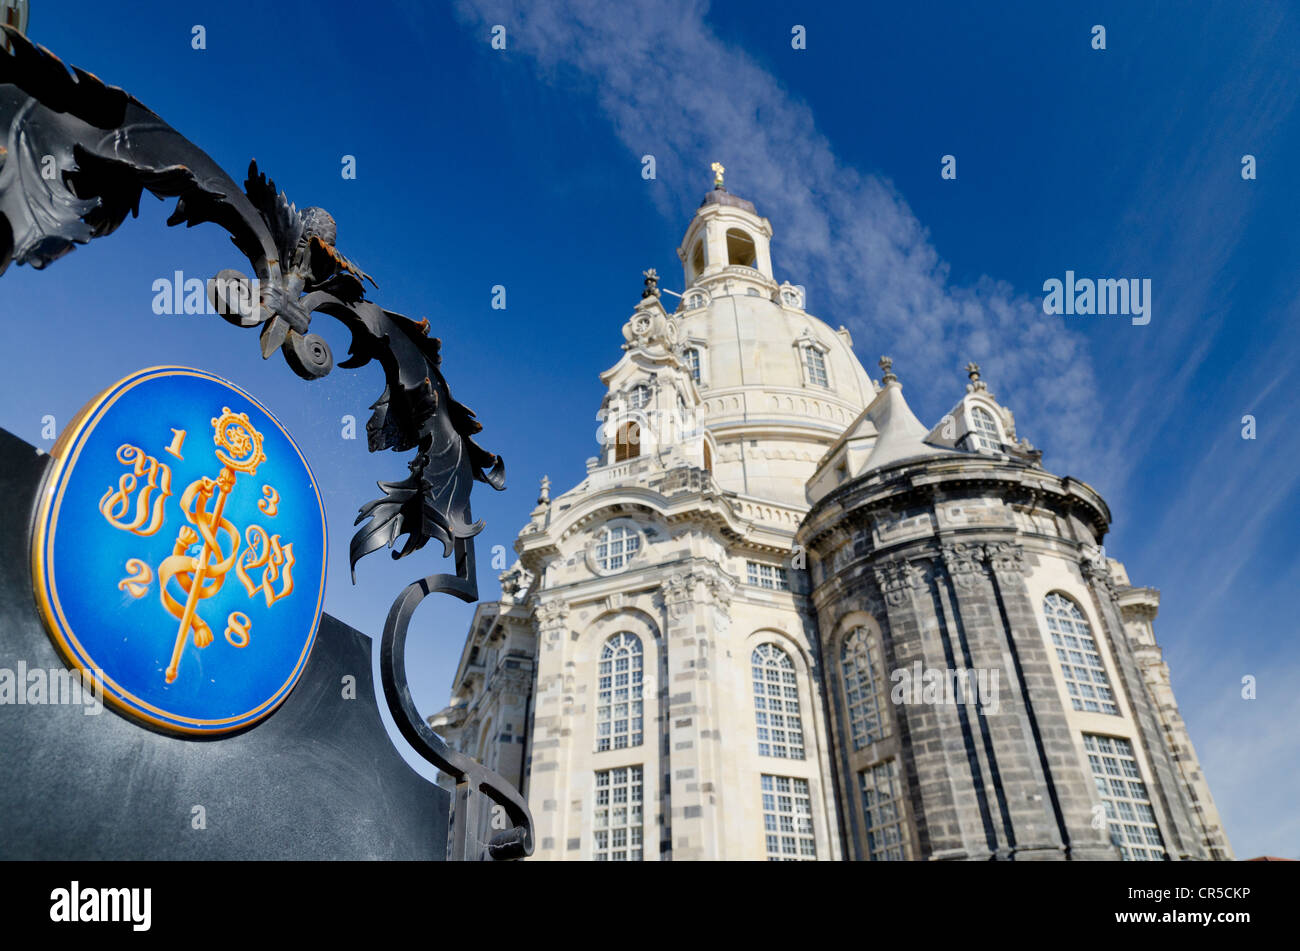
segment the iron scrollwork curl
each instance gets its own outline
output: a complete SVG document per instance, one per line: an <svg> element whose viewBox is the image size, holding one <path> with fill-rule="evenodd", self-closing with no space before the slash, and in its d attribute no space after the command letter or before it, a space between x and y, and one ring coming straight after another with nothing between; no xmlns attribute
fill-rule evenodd
<svg viewBox="0 0 1300 951"><path fill-rule="evenodd" d="M404 480L378 483L385 495L361 506L348 553L353 577L359 558L406 539L391 557L404 558L434 540L443 544L443 558L455 554L456 574L433 574L407 586L390 608L380 647L381 677L386 701L400 732L422 757L457 780L449 838L449 858L516 858L532 853L532 820L525 800L506 779L446 745L415 711L405 673L405 643L411 616L425 596L437 592L477 601L472 540L484 527L470 515L470 493L475 480L504 489L504 462L472 439L482 428L469 408L453 399L441 369L441 347L427 320L416 321L366 300L366 286L376 282L337 250L337 223L322 207L298 210L253 161L242 189L207 154L128 93L58 59L11 28L0 26L10 47L0 55L0 193L0 275L15 261L41 270L76 247L113 232L138 210L143 192L177 200L167 225L214 223L225 230L252 267L252 278L228 268L208 282L208 295L218 313L233 325L259 328L262 358L279 351L297 376L314 381L335 367L329 344L309 329L314 313L338 319L352 334L345 369L379 362L386 382L367 425L368 450L413 452ZM480 793L502 807L513 826L486 843L478 839Z"/></svg>

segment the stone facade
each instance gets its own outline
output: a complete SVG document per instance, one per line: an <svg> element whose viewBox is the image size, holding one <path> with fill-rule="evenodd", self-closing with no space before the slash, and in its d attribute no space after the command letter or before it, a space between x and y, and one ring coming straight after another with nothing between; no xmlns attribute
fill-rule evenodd
<svg viewBox="0 0 1300 951"><path fill-rule="evenodd" d="M679 249L687 287L674 311L665 310L654 271L623 331L623 357L603 375L600 448L581 483L552 499L546 480L502 584L502 599L478 607L456 676L450 705L429 721L447 740L522 786L533 810L539 859L892 859L1231 858L1231 853L1181 719L1150 627L1159 596L1129 584L1124 568L1100 550L1111 514L1090 486L1050 474L971 366L966 396L930 431L914 418L887 359L880 384L868 377L848 337L805 311L802 290L771 275L770 222L719 184L702 202Z"/></svg>

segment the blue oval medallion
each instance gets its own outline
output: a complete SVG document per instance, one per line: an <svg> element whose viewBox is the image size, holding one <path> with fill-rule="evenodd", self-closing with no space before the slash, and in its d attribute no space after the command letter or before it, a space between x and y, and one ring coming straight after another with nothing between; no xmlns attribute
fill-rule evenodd
<svg viewBox="0 0 1300 951"><path fill-rule="evenodd" d="M120 710L162 729L189 734L215 735L246 727L270 715L292 690L307 662L322 612L327 544L323 505L313 475L293 439L261 404L240 388L208 372L182 367L145 369L119 382L89 404L60 437L40 500L33 540L33 575L39 607L52 638L68 662L102 683L105 699Z"/></svg>

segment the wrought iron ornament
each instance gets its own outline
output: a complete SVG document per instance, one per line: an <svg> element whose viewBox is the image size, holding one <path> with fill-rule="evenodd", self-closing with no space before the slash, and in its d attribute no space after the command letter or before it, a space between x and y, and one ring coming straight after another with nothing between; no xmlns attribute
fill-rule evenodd
<svg viewBox="0 0 1300 951"><path fill-rule="evenodd" d="M411 615L425 595L442 591L467 601L477 600L472 541L484 525L471 519L470 494L474 480L504 488L504 462L471 438L482 428L468 408L453 399L441 370L440 344L425 319L418 322L365 299L366 285L376 283L336 249L337 225L324 208L297 209L252 162L243 190L205 153L132 96L61 60L9 27L0 27L11 49L0 53L0 128L8 136L0 150L0 274L13 262L42 269L80 244L114 232L129 215L137 215L142 192L178 199L167 225L214 223L225 229L252 267L253 278L225 269L208 283L209 296L221 317L240 327L259 327L262 358L279 350L295 373L310 381L328 374L335 364L328 344L309 329L313 313L324 313L341 321L353 333L348 358L339 365L352 369L377 360L387 381L367 424L368 450L414 451L406 479L378 483L385 496L361 506L349 552L353 575L359 558L407 538L393 558L403 558L434 540L442 543L444 557L455 554L456 574L434 574L409 585L392 605L380 647L385 697L400 731L424 758L457 780L450 854L456 858L513 857L532 853L531 818L524 798L499 775L447 747L418 714L411 700L404 668L404 643ZM482 792L502 807L514 826L488 844L477 841L476 792Z"/></svg>

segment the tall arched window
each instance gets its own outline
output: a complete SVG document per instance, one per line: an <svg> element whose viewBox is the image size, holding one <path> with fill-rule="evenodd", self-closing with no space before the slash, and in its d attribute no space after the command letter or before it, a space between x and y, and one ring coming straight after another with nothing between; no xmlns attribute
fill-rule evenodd
<svg viewBox="0 0 1300 951"><path fill-rule="evenodd" d="M643 707L642 694L643 658L641 641L634 633L619 632L608 639L603 647L598 671L597 752L640 745L643 740Z"/></svg>
<svg viewBox="0 0 1300 951"><path fill-rule="evenodd" d="M885 726L880 707L880 695L883 691L882 666L879 648L876 639L866 627L860 626L853 630L845 640L841 654L841 667L848 718L853 748L858 751L870 743L879 741L885 734Z"/></svg>
<svg viewBox="0 0 1300 951"><path fill-rule="evenodd" d="M991 413L982 407L975 405L971 407L972 430L973 439L978 449L993 451L999 451L1003 442L1000 428Z"/></svg>
<svg viewBox="0 0 1300 951"><path fill-rule="evenodd" d="M752 669L759 754L778 758L803 759L805 755L800 710L798 684L794 663L786 652L775 644L768 643L757 646L752 655Z"/></svg>
<svg viewBox="0 0 1300 951"><path fill-rule="evenodd" d="M620 426L617 432L615 450L615 462L625 461L639 456L640 442L640 427L638 421L628 421Z"/></svg>
<svg viewBox="0 0 1300 951"><path fill-rule="evenodd" d="M1077 604L1061 592L1052 592L1044 599L1043 609L1050 636L1056 651L1074 710L1118 715L1118 710L1103 662L1086 618Z"/></svg>

